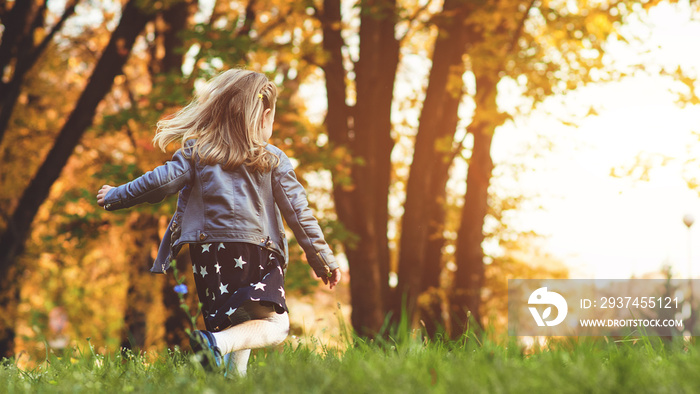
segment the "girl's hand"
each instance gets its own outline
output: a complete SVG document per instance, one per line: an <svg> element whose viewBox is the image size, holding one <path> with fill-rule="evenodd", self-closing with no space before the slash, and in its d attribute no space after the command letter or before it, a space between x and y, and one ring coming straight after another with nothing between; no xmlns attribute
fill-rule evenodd
<svg viewBox="0 0 700 394"><path fill-rule="evenodd" d="M341 273L339 268L337 268L332 271L331 270L331 274L328 278L324 277L322 278L324 282L324 283L329 284L331 290L332 289L340 282L341 277Z"/></svg>
<svg viewBox="0 0 700 394"><path fill-rule="evenodd" d="M104 202L105 197L107 194L113 187L108 185L103 185L97 194L97 203L100 207L104 207L105 201Z"/></svg>

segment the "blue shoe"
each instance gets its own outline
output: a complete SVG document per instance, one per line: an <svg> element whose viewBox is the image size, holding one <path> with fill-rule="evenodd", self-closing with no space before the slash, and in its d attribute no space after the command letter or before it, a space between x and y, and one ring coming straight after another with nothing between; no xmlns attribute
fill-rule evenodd
<svg viewBox="0 0 700 394"><path fill-rule="evenodd" d="M222 365L223 357L221 351L216 345L215 337L208 331L194 330L190 336L190 345L194 353L201 356L199 361L204 368L208 370L213 369L213 366L219 367Z"/></svg>

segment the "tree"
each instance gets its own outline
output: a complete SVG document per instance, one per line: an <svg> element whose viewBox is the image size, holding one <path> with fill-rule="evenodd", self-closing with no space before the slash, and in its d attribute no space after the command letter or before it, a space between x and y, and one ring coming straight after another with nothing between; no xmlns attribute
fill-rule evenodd
<svg viewBox="0 0 700 394"><path fill-rule="evenodd" d="M152 16L135 4L139 1L131 0L124 6L120 23L115 29L100 59L93 70L92 76L77 102L73 111L66 121L43 163L23 193L13 213L9 216L5 228L0 236L0 277L7 278L7 273L22 250L36 213L47 197L51 187L59 176L68 159L85 131L90 126L98 104L111 88L115 76L121 73L122 67L127 60L135 40Z"/></svg>
<svg viewBox="0 0 700 394"><path fill-rule="evenodd" d="M111 88L115 76L121 73L121 68L126 61L136 38L152 16L140 9L133 0L125 5L120 23L115 30L92 74L91 78L78 101L72 114L67 120L47 157L23 194L7 225L0 238L0 275L5 273L21 250L36 212L47 196L51 186L59 176L61 171L84 132L90 125L98 104Z"/></svg>
<svg viewBox="0 0 700 394"><path fill-rule="evenodd" d="M481 322L481 293L485 275L482 244L484 237L483 228L489 202L489 187L493 166L490 154L491 144L495 130L509 117L498 108L496 100L498 82L505 77L516 79L522 75L527 81L525 95L531 98L533 106L552 94L561 93L593 81L590 70L599 69L606 79L620 76L613 70L606 69L603 60L606 40L614 32L613 23L619 23L630 12L628 3L619 3L614 6L603 5L572 11L549 2L537 3L511 2L493 10L497 22L489 29L485 29L481 40L471 49L472 71L476 80L475 112L469 130L474 139L466 182L467 188L457 242L455 286L452 299L453 332L458 333L472 315L477 322ZM525 10L520 24L513 25L511 14L520 12L524 5ZM536 18L532 28L525 28L525 21Z"/></svg>
<svg viewBox="0 0 700 394"><path fill-rule="evenodd" d="M350 177L351 186L335 179L333 193L338 218L358 239L354 245L344 248L350 264L352 311L352 324L358 333L365 335L377 333L383 324L389 292L388 277L390 260L387 236L388 197L391 169L390 153L393 147L391 117L394 81L399 58L399 43L395 36L394 29L397 18L397 4L391 0L374 0L362 2L360 6L360 38L359 59L354 63L356 104L346 104L351 90L346 82L348 77L342 50L345 44L341 34L341 2L337 0L324 0L323 9L315 11L323 28L323 46L327 56L321 66L325 73L328 107L325 123L331 146L346 148L354 160Z"/></svg>
<svg viewBox="0 0 700 394"><path fill-rule="evenodd" d="M64 12L58 21L50 29L45 24L47 6L46 2L29 1L17 2L10 9L4 1L0 10L0 19L4 28L0 45L0 70L5 75L11 75L8 82L0 79L0 143L2 141L19 95L25 77L62 27L67 19L74 14L78 0L67 2ZM35 36L43 32L44 36L39 42L35 42Z"/></svg>
<svg viewBox="0 0 700 394"><path fill-rule="evenodd" d="M449 168L452 160L451 144L441 143L454 135L458 121L458 108L464 94L462 75L465 71L464 57L467 50L467 44L474 34L466 23L475 6L458 0L446 0L442 12L434 17L438 33L434 46L429 81L421 113L409 178L407 183L399 255L398 285L392 305L394 313L399 313L404 305L410 317L417 306L416 302L419 295L429 289L440 287L441 253L442 246L435 242L440 242L445 215L444 206ZM429 259L430 251L437 250L437 258Z"/></svg>
<svg viewBox="0 0 700 394"><path fill-rule="evenodd" d="M354 63L344 53L343 27L339 2L328 0L317 14L322 22L326 57L321 65L325 73L328 98L328 111L325 123L332 144L346 147L356 161L352 167L351 186L336 181L334 193L339 219L360 238L355 248L346 245L351 272L354 315L353 326L361 332L376 332L384 312L400 313L404 305L412 318L420 294L442 286L446 185L453 160L462 155L462 141L453 140L460 118L457 111L465 98L473 100L476 108L467 133L473 138L464 209L457 241L457 267L452 312L461 328L468 313L480 320L480 296L484 275L482 243L484 239L483 228L489 202L488 194L493 164L490 153L494 130L514 114L502 113L496 102L499 82L506 77L518 81L532 107L552 94L565 92L593 80L589 70L602 69L605 39L613 32L613 23L622 21L632 11L628 2L588 6L580 9L571 9L565 4L529 1L481 2L445 1L441 10L429 19L438 33L432 48L432 64L416 137L402 220L398 268L398 283L395 293L386 287L388 270L383 257L387 240L377 220L386 221L387 193L385 158L391 154L391 125L381 122L390 115L394 83L375 83L370 96L361 94L364 81L360 66L372 63L375 76L389 69L396 70L393 60L396 27L406 3L360 1L359 60ZM474 77L476 94L468 98L462 76L466 73ZM386 41L372 39L368 32L378 25L382 26ZM599 80L617 78L615 71L605 70ZM390 58L386 60L371 55L378 50ZM435 316L439 305L425 306ZM354 86L356 90L355 104L351 98ZM361 123L363 118L374 124Z"/></svg>

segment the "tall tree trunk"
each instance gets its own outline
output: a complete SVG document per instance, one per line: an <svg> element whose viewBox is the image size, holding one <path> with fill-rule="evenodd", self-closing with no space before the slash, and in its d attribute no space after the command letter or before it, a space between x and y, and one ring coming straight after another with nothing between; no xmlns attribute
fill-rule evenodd
<svg viewBox="0 0 700 394"><path fill-rule="evenodd" d="M5 74L5 70L11 60L15 60L10 80L6 83L0 79L0 143L2 141L21 91L21 87L27 74L37 61L55 35L60 30L67 19L74 14L77 0L67 3L63 15L39 44L35 46L34 39L35 31L44 27L46 4L32 8L31 5L36 2L28 1L20 2L13 7L8 16L0 47L0 73Z"/></svg>
<svg viewBox="0 0 700 394"><path fill-rule="evenodd" d="M26 59L30 57L34 44L34 29L37 19L44 20L45 7L40 7L36 1L23 1L15 4L9 13L2 36L0 47L0 71L4 75L7 68L11 67L10 62L15 59L11 80L6 83L0 77L0 143L3 138L20 92L24 74L28 71Z"/></svg>
<svg viewBox="0 0 700 394"><path fill-rule="evenodd" d="M395 74L398 63L398 43L394 37L396 6L393 1L368 1L362 3L360 34L360 58L356 66L357 105L352 109L347 105L346 72L344 68L341 49L344 45L340 32L340 0L325 0L321 18L324 35L323 45L328 57L323 65L328 99L328 111L325 122L331 145L348 147L354 159L361 159L351 167L352 188L348 188L337 182L334 186L334 198L339 219L348 229L360 238L354 248L345 247L350 267L352 307L352 325L360 335L372 335L377 333L383 324L385 311L384 304L389 291L388 281L389 257L386 224L388 217L388 193L391 167L390 158L393 141L390 136L391 128L390 116Z"/></svg>
<svg viewBox="0 0 700 394"><path fill-rule="evenodd" d="M476 78L476 107L473 121L468 130L475 137L466 180L467 187L457 239L455 287L451 299L452 335L459 336L464 332L471 317L478 325L482 323L480 310L481 302L481 291L484 281L484 268L482 243L484 239L483 227L488 208L488 192L493 166L490 150L495 129L502 121L501 117L494 118L493 114L499 114L496 102L496 93L497 73L482 70L475 65L474 70Z"/></svg>
<svg viewBox="0 0 700 394"><path fill-rule="evenodd" d="M139 1L131 0L124 7L121 19L94 70L91 77L71 114L65 123L46 158L20 199L17 207L9 219L7 227L0 237L0 277L4 277L9 269L14 263L17 256L21 253L33 220L39 208L48 196L51 187L57 179L83 134L92 122L97 106L102 99L110 90L113 84L114 77L121 73L122 67L127 60L135 40L151 17L136 5Z"/></svg>
<svg viewBox="0 0 700 394"><path fill-rule="evenodd" d="M193 9L192 4L190 0L181 0L162 12L162 17L165 24L165 29L161 33L163 37L163 58L159 60L160 69L165 73L176 73L181 75L181 70L184 60L184 52L182 34L187 28Z"/></svg>
<svg viewBox="0 0 700 394"><path fill-rule="evenodd" d="M2 40L0 40L0 75L9 75L8 70L14 58L15 62L11 80L6 82L0 77L0 143L1 143L20 91L21 80L17 78L17 68L21 66L20 58L26 58L31 48L27 43L33 43L32 21L40 10L37 2L33 1L15 2L7 14L2 18L3 25ZM14 319L20 299L20 288L15 279L17 271L8 269L0 277L0 298L2 307L1 312L5 318L0 319L0 358L14 356L15 324Z"/></svg>
<svg viewBox="0 0 700 394"><path fill-rule="evenodd" d="M2 39L0 42L0 72L5 73L5 68L9 66L11 60L18 57L17 52L23 49L21 43L27 35L31 34L32 20L34 15L39 8L37 1L20 1L14 3L12 7L2 19L3 24ZM4 87L4 81L0 80L0 87ZM4 3L3 8L8 7Z"/></svg>
<svg viewBox="0 0 700 394"><path fill-rule="evenodd" d="M526 20L535 4L535 0L529 0L522 4L526 6L520 16L514 30L509 30L507 21L503 20L495 30L495 37L509 37L490 53L496 57L489 62L478 50L471 56L472 68L476 81L475 110L472 123L467 130L473 135L473 147L466 180L466 191L456 243L456 261L457 269L454 286L450 295L450 320L452 336L460 336L467 328L471 318L481 328L483 324L481 310L481 289L484 283L484 255L482 245L484 238L483 228L488 208L489 187L494 165L490 153L491 145L496 128L502 124L506 118L499 110L496 100L497 96L497 86L504 65L517 48L517 42L522 35ZM514 3L513 13L517 14L521 5Z"/></svg>
<svg viewBox="0 0 700 394"><path fill-rule="evenodd" d="M440 32L436 40L426 97L423 105L407 187L401 230L398 290L393 300L392 307L397 313L404 306L412 317L418 295L430 287L438 287L441 268L440 256L428 258L428 245L430 240L441 236L444 217L445 186L451 161L451 147L458 120L458 109L463 90L462 75L464 71L463 59L470 34L465 22L470 9L460 0L446 0L443 8L442 19L438 21Z"/></svg>
<svg viewBox="0 0 700 394"><path fill-rule="evenodd" d="M364 214L372 229L373 234L367 234L376 251L376 261L358 260L354 264L372 264L378 268L380 308L384 316L390 290L388 281L390 260L387 231L388 219L388 200L391 172L391 154L394 144L391 134L391 110L396 72L399 60L399 44L394 32L396 20L396 4L394 0L385 1L375 0L363 3L360 32L360 58L356 65L357 102L354 112L359 115L354 118L356 143L352 152L366 160L364 164L357 167L357 174L353 176L356 187L356 196L365 196L367 203Z"/></svg>
<svg viewBox="0 0 700 394"><path fill-rule="evenodd" d="M428 292L424 304L420 306L421 316L433 317L437 320L431 324L424 319L429 332L436 328L435 324L442 325L450 333L459 333L452 330L453 320L443 313L448 311L442 306L449 304L448 297L440 287L439 280L441 271L442 249L445 243L443 233L446 211L446 188L449 168L452 163L455 153L439 152L435 159L434 176L428 175L429 194L425 199L422 221L426 227L426 231L422 232L417 243L422 250L423 269L419 292ZM472 69L476 75L490 73L486 78L477 76L477 83L481 88L474 100L486 113L498 113L495 101L495 88L501 68L479 70L484 52L471 55ZM477 22L472 21L461 26L466 32L465 43L468 51L479 51L478 47L487 39L498 41L497 37L508 36L509 23L504 19L496 29L497 36L486 34ZM486 52L497 54L502 60L494 63L502 64L507 55L513 51L534 1L530 0L514 32L508 37L507 44ZM448 101L440 127L453 133L458 121L457 110L458 101ZM462 20L475 12L495 13L500 5L482 2L469 4L461 16ZM504 118L499 115L490 122L492 136L494 129L503 122ZM453 139L449 136L441 136L431 141L440 141L442 146L447 146ZM490 148L490 137L488 141L478 140L479 143L488 143L487 153ZM461 79L455 78L453 84L461 86ZM485 164L490 178L491 164ZM509 7L519 8L518 3L512 3ZM475 114L474 121L478 123L479 114ZM416 168L416 159L410 170ZM446 2L445 7L451 5ZM406 240L407 244L413 242Z"/></svg>

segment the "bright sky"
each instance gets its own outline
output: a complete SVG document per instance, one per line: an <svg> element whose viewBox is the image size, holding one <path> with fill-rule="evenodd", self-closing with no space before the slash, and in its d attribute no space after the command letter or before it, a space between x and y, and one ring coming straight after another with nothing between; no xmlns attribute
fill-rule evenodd
<svg viewBox="0 0 700 394"><path fill-rule="evenodd" d="M689 145L699 143L690 132L700 130L700 108L689 107L682 109L675 103L676 97L669 89L680 86L665 77L641 75L613 84L588 87L562 98L555 98L527 117L499 128L493 144L493 155L496 162L521 153L525 144L543 138L553 141L553 150L542 160L532 161L537 169L522 176L520 186L526 191L539 193L537 200L546 210L522 212L518 217L520 223L548 236L547 249L560 258L571 268L571 277L590 278L625 278L659 270L664 265L670 264L675 277L684 278L689 276L688 231L682 220L684 214L693 214L700 222L700 199L697 193L689 190L682 176L683 163L690 158ZM645 38L642 44L616 47L610 54L619 64L646 61L650 64L679 65L696 75L700 69L700 22L691 22L688 5L673 6L663 5L651 11L652 31L640 25L629 27ZM640 153L650 157L670 156L671 161L652 170L648 182L610 177L611 168L632 165ZM592 105L600 115L583 118L577 128L566 126L547 113L586 113ZM700 260L700 228L693 228L691 234L692 264L697 267ZM691 272L694 277L700 276L700 267ZM641 56L634 53L645 49L650 50Z"/></svg>

